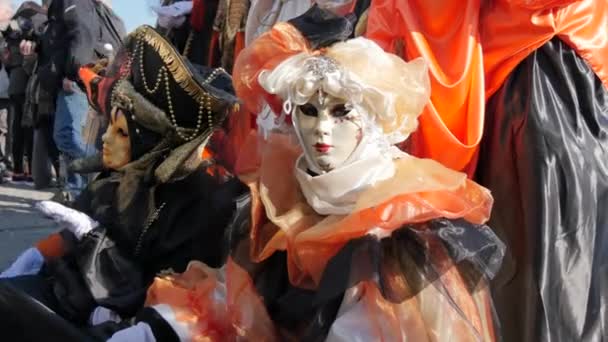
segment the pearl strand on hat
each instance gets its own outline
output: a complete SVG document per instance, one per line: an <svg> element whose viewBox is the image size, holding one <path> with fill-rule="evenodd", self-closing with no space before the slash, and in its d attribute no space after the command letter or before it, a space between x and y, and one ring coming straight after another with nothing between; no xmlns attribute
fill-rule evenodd
<svg viewBox="0 0 608 342"><path fill-rule="evenodd" d="M207 92L204 97L200 102L197 117L197 123L194 132L190 135L186 135L180 130L181 128L177 123L173 106L173 102L171 97L169 84L169 73L166 67L164 66L159 69L154 87L150 88L144 73L143 60L144 40L140 39L136 45L134 53L139 59L139 69L145 90L151 95L154 95L159 89L163 80L164 80L165 91L170 119L174 126L179 137L186 141L189 141L195 138L198 134L202 125L202 120L205 109L206 109L209 128L213 127L213 115L211 105L211 97ZM218 77L221 72L227 73L223 68L216 68L205 80L202 84L210 84L214 79Z"/></svg>
<svg viewBox="0 0 608 342"><path fill-rule="evenodd" d="M212 73L204 80L203 84L209 84L218 77L221 72L227 73L224 68L219 67L219 68L214 69ZM210 100L210 96L206 96L206 106L209 108L211 105ZM213 127L212 117L208 115L208 121L209 127Z"/></svg>

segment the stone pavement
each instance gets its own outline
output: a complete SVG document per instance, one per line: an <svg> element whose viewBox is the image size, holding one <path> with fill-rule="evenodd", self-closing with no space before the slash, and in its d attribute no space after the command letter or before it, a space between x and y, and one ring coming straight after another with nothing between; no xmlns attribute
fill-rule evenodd
<svg viewBox="0 0 608 342"><path fill-rule="evenodd" d="M31 184L23 183L21 184L8 182L0 185L0 270L4 270L20 253L41 238L46 236L58 229L54 223L41 215L32 205L37 201L50 199L54 194L50 191L43 191L35 190Z"/></svg>

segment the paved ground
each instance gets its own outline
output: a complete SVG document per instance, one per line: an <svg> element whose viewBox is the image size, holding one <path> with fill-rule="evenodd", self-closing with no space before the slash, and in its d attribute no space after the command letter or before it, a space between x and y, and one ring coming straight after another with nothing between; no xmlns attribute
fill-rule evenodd
<svg viewBox="0 0 608 342"><path fill-rule="evenodd" d="M34 189L32 185L11 183L0 184L0 270L5 269L20 252L24 250L37 240L57 230L53 222L45 218L34 209L33 205L36 201L50 199L53 195L51 191L39 191Z"/></svg>

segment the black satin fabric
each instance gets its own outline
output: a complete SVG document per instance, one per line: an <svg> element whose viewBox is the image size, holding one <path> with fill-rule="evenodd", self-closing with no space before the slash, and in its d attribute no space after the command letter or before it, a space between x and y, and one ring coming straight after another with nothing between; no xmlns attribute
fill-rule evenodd
<svg viewBox="0 0 608 342"><path fill-rule="evenodd" d="M127 254L132 255L142 232L148 221L161 206L165 205L142 239L141 253L135 257L143 264L152 266L149 272L152 276L161 269L173 268L182 272L191 259L202 260L214 267L221 266L221 249L219 244L223 237L224 228L230 219L234 209L233 199L244 191L241 184L236 178L222 184L201 169L182 180L167 184L155 184L152 172L148 169L142 174L122 174L115 172L104 174L88 186L76 201L76 209L88 214L108 230L108 234Z"/></svg>
<svg viewBox="0 0 608 342"><path fill-rule="evenodd" d="M558 39L554 39L534 52L515 69L502 87L490 100L487 107L485 134L480 153L477 180L492 191L495 200L490 225L508 245L508 252L504 267L494 283L494 297L505 341L600 341L608 337L608 247L608 92L586 63L570 48Z"/></svg>
<svg viewBox="0 0 608 342"><path fill-rule="evenodd" d="M225 251L223 247L224 229L232 216L235 207L233 200L247 189L235 178L223 183L200 170L177 182L166 184L155 184L149 167L141 175L134 171L129 174L114 172L103 173L84 190L75 203L75 208L85 213L100 223L115 246L116 252L141 270L141 277L137 281L138 285L123 301L118 293L110 291L109 300L120 299L114 306L105 304L126 317L134 315L143 305L147 289L157 274L163 270L171 269L177 272L183 272L190 261L199 260L213 267L220 267ZM80 262L81 256L90 254L83 242L79 242L75 250L51 264L51 274L55 279L54 286L55 292L68 319L74 322L85 322L94 307L103 303L93 301L91 294L96 295L95 288L83 284L83 279L99 278L99 284L123 284L122 288L134 288L134 272L127 271L132 267L120 268L116 260L105 255L94 256L94 260L110 262L109 266L95 262L96 267L84 270ZM135 248L148 221L163 204L165 204L141 240L140 254L134 255Z"/></svg>

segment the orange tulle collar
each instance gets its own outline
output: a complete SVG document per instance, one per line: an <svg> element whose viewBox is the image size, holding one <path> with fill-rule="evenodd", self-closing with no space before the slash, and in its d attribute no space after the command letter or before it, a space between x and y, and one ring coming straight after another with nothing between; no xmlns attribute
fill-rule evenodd
<svg viewBox="0 0 608 342"><path fill-rule="evenodd" d="M314 288L318 285L326 264L348 241L362 237L373 232L380 232L382 236L387 235L407 224L420 223L439 218L459 219L463 218L472 223L479 224L486 222L489 217L493 200L488 190L467 179L465 174L450 170L436 162L408 156L395 161L396 172L393 178L378 183L362 194L353 212L348 215L319 215L309 206L301 192L294 176L295 161L302 152L284 137L275 136L254 150L259 151L259 165L255 168L248 168L250 172L241 174L241 179L250 187L252 194L252 204L251 255L253 260L258 262L267 258L277 251L287 251L290 281L295 285L305 288Z"/></svg>

